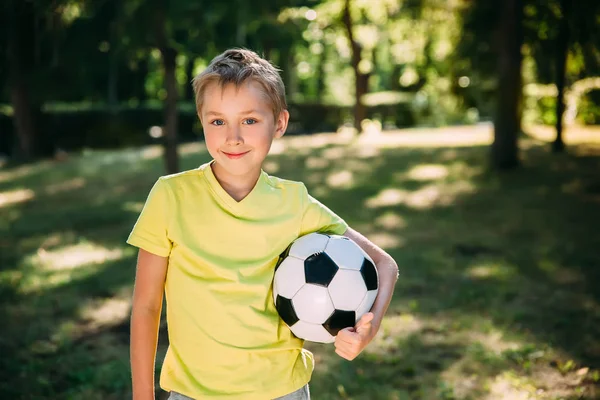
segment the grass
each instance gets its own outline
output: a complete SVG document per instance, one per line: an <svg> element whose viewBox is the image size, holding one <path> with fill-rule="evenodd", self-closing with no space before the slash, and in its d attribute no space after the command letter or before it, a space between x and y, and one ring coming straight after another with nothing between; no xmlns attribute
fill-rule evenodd
<svg viewBox="0 0 600 400"><path fill-rule="evenodd" d="M285 138L275 144L264 169L285 178L305 181L312 193L396 258L401 272L392 305L377 338L354 363L340 359L329 345L307 344L318 360L311 387L314 399L596 399L600 397L600 241L597 228L600 221L600 146L589 130L567 131L568 154L552 155L547 150L545 130L532 129L521 139L523 167L500 175L487 171L489 126L373 133L353 141L344 133ZM0 367L0 398L37 399L130 399L128 347L130 301L136 253L124 243L154 180L164 172L159 148L152 147L117 151L88 151L61 162L46 161L0 171ZM181 146L182 169L190 169L210 159L201 143ZM163 323L159 348L159 365L166 349Z"/></svg>

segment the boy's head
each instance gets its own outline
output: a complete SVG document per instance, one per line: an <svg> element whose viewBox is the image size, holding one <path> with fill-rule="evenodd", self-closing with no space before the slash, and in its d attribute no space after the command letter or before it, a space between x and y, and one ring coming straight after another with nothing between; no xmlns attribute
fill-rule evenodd
<svg viewBox="0 0 600 400"><path fill-rule="evenodd" d="M277 120L280 113L287 108L284 85L277 68L254 52L246 49L230 49L214 58L206 69L194 78L192 82L195 94L196 108L200 117L204 100L205 89L214 82L222 88L230 84L239 87L250 80L259 84L262 88L266 99L273 109L274 120Z"/></svg>

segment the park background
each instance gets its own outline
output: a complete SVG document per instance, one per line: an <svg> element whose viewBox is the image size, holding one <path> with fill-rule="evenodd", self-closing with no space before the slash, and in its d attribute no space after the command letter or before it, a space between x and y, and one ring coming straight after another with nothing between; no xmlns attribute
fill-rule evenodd
<svg viewBox="0 0 600 400"><path fill-rule="evenodd" d="M0 399L130 399L129 320L136 252L124 243L154 181L161 175L193 168L209 160L196 115L190 81L215 55L232 46L256 50L282 69L292 119L287 136L275 143L264 167L267 172L306 183L310 192L395 257L401 271L392 305L376 340L352 363L337 357L329 345L306 344L316 355L317 365L311 387L314 399L600 399L600 127L600 2L567 0L448 0L198 0L4 0L0 6L0 319ZM161 323L157 371L167 348L166 325ZM157 386L157 399L166 398Z"/></svg>

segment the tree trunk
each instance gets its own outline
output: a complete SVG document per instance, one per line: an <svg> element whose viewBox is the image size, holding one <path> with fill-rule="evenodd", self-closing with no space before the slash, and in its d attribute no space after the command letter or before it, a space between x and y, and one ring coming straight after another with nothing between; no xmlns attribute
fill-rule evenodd
<svg viewBox="0 0 600 400"><path fill-rule="evenodd" d="M351 64L354 71L355 79L355 94L354 117L354 125L359 133L361 130L361 123L367 116L367 109L362 100L363 96L368 92L368 80L369 74L363 74L359 68L362 56L362 46L355 40L353 32L353 23L350 10L350 0L346 0L342 14L342 18L351 47L352 51L351 56Z"/></svg>
<svg viewBox="0 0 600 400"><path fill-rule="evenodd" d="M522 4L520 0L506 0L498 3L501 8L500 13L498 43L498 80L496 113L494 123L494 139L491 149L491 162L493 167L497 169L510 169L519 165L517 140L520 129L520 102L522 86L521 74L522 12Z"/></svg>
<svg viewBox="0 0 600 400"><path fill-rule="evenodd" d="M108 78L107 99L108 107L110 111L113 115L117 113L119 103L118 96L118 56L115 42L111 42L112 46L109 52L108 57Z"/></svg>
<svg viewBox="0 0 600 400"><path fill-rule="evenodd" d="M165 105L165 130L164 134L165 156L165 165L168 174L179 173L177 145L177 137L178 119L177 102L178 94L175 70L176 70L176 59L177 51L170 47L161 49L163 63L166 94Z"/></svg>
<svg viewBox="0 0 600 400"><path fill-rule="evenodd" d="M327 56L326 52L327 50L325 41L321 42L322 46L322 51L319 56L317 70L317 78L316 97L318 103L322 103L325 92L326 87L325 82L325 75L326 77L325 68L326 60Z"/></svg>
<svg viewBox="0 0 600 400"><path fill-rule="evenodd" d="M14 113L13 119L17 138L14 158L24 161L29 161L39 155L40 148L35 123L35 113L31 101L27 78L32 66L32 55L28 55L24 52L32 49L33 38L27 37L33 30L34 12L32 3L17 0L6 2L5 7L8 17L8 37L7 47L10 95Z"/></svg>
<svg viewBox="0 0 600 400"><path fill-rule="evenodd" d="M561 0L560 3L562 14L559 26L559 30L557 40L556 67L556 84L558 92L556 103L556 137L552 144L552 151L556 153L563 152L565 147L563 139L563 116L565 109L564 97L566 65L568 55L569 31L569 17L571 0Z"/></svg>
<svg viewBox="0 0 600 400"><path fill-rule="evenodd" d="M285 44L280 50L280 63L282 78L286 89L286 93L288 100L288 102L294 98L295 93L297 93L297 83L295 73L295 68L292 67L295 65L294 58L294 54L291 50L291 44Z"/></svg>
<svg viewBox="0 0 600 400"><path fill-rule="evenodd" d="M186 82L184 98L187 101L194 101L195 97L192 84L192 81L194 77L194 71L195 59L192 55L188 55L186 66Z"/></svg>
<svg viewBox="0 0 600 400"><path fill-rule="evenodd" d="M164 81L166 93L166 98L164 103L165 109L165 122L163 138L164 140L164 157L165 167L168 174L173 174L179 172L179 166L177 145L178 113L177 109L178 91L176 77L176 63L177 51L171 46L167 31L166 18L166 3L161 1L161 5L165 8L159 8L156 13L156 38L161 55L164 72Z"/></svg>
<svg viewBox="0 0 600 400"><path fill-rule="evenodd" d="M135 91L135 95L141 104L148 100L148 95L145 88L145 82L146 82L149 70L148 61L148 55L145 55L138 63L138 68L135 79L136 80Z"/></svg>

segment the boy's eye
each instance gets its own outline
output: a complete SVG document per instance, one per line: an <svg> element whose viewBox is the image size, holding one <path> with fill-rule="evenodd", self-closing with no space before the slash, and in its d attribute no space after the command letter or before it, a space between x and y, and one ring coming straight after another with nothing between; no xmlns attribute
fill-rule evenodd
<svg viewBox="0 0 600 400"><path fill-rule="evenodd" d="M213 125L219 126L224 125L224 121L221 119L218 119L214 120L210 123Z"/></svg>
<svg viewBox="0 0 600 400"><path fill-rule="evenodd" d="M252 125L258 122L258 121L252 118L247 118L249 119L244 120L244 124L251 125Z"/></svg>

